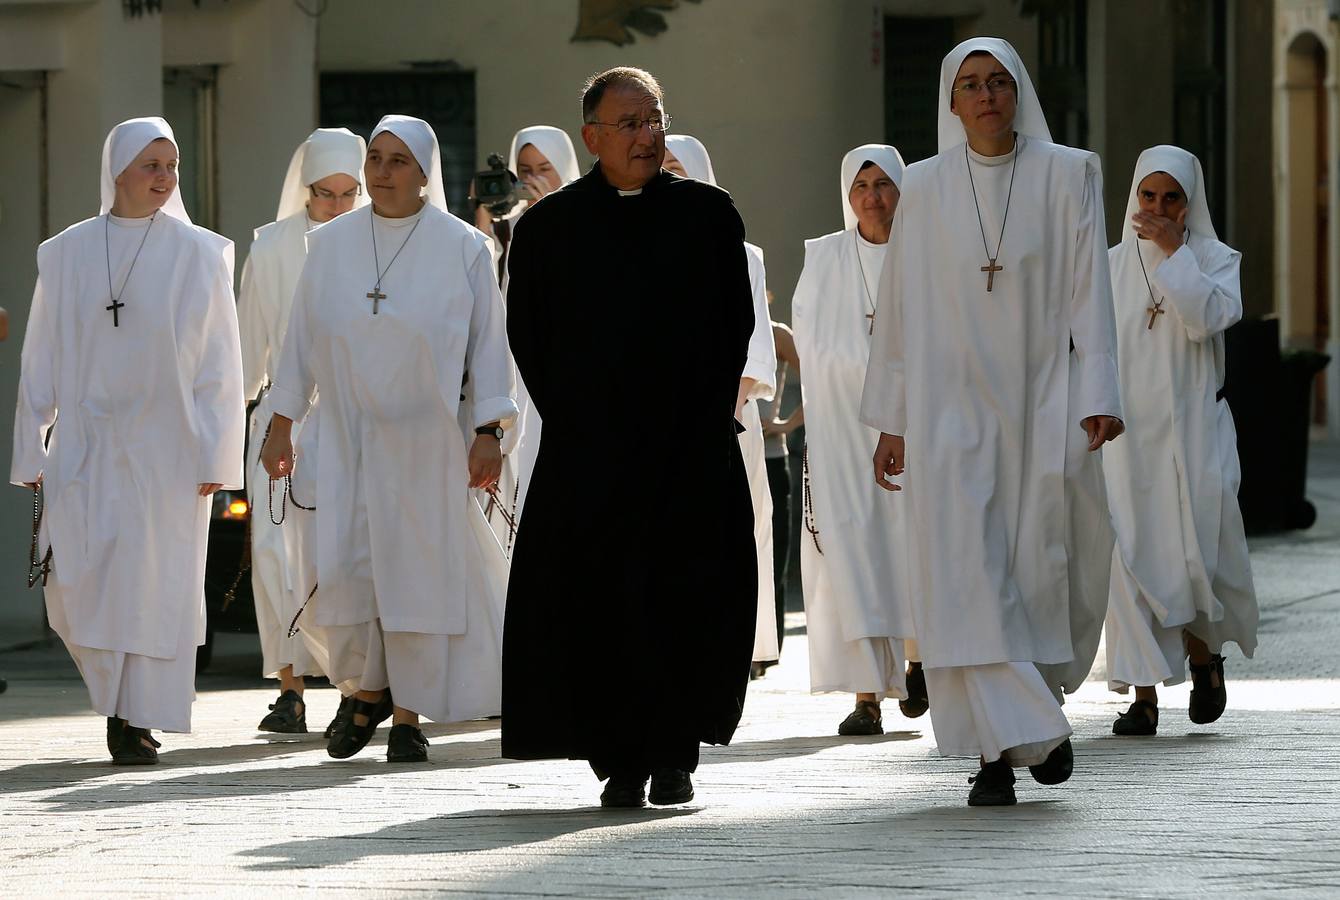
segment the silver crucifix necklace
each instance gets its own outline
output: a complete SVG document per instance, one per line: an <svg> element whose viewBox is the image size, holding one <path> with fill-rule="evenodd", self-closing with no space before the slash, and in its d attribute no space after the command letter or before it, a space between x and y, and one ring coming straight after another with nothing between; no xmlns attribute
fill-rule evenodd
<svg viewBox="0 0 1340 900"><path fill-rule="evenodd" d="M151 216L122 285L119 295L114 289L110 258L110 227L111 213L109 212L105 220L105 241L109 294L112 303L104 309L112 313L114 327L119 327L119 310L127 305L120 301L124 295L131 276L157 215L156 210Z"/></svg>
<svg viewBox="0 0 1340 900"><path fill-rule="evenodd" d="M411 228L409 233L384 270L380 268L377 249L377 243L375 231L375 213L371 213L369 219L372 232L372 244L374 255L374 269L377 274L376 281L373 289L364 296L373 302L372 312L374 316L379 314L379 303L383 300L387 299L387 295L381 291L381 285L384 278L410 240L422 221L422 208L419 217Z"/></svg>
<svg viewBox="0 0 1340 900"><path fill-rule="evenodd" d="M869 321L869 335L873 335L874 322L876 313L876 307L871 297L862 259L858 225L853 230L857 261L860 268L861 280L867 305L870 310L865 316Z"/></svg>
<svg viewBox="0 0 1340 900"><path fill-rule="evenodd" d="M986 290L991 293L993 286L994 274L1004 268L998 264L1012 197L1012 189L1018 161L1024 139L1016 133L1015 138L1014 157L1012 165L1006 205L1002 219L1000 235L995 254L991 254L988 244L969 157L967 143L965 143L965 162L968 172L985 252L989 264L979 270L987 274Z"/></svg>

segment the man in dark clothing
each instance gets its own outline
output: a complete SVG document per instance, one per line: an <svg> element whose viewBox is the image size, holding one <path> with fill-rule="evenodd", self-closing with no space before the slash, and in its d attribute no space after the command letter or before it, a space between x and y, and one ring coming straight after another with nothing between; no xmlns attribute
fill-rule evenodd
<svg viewBox="0 0 1340 900"><path fill-rule="evenodd" d="M601 797L604 806L642 806L649 776L653 804L691 801L699 743L727 744L739 722L750 668L757 594L751 501L732 414L754 322L742 221L725 191L661 171L667 118L656 79L641 70L620 67L591 78L583 99L583 139L598 161L585 176L536 203L516 224L509 260L508 333L516 363L545 425L512 562L504 637L502 750L505 758L584 758L607 785ZM643 415L649 397L662 395L666 378L674 379L676 401L664 416ZM672 455L664 445L667 433L680 444Z"/></svg>

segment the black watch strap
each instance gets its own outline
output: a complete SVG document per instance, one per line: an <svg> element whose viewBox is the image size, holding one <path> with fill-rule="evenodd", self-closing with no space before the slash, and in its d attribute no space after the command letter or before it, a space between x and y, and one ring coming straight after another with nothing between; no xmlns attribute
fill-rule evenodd
<svg viewBox="0 0 1340 900"><path fill-rule="evenodd" d="M493 425L480 426L475 428L475 434L482 436L492 436L501 441L504 436L504 430L501 426Z"/></svg>

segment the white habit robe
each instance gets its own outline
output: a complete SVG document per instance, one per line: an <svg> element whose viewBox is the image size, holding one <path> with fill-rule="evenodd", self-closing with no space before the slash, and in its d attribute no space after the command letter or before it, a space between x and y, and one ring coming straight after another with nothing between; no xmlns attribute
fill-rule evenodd
<svg viewBox="0 0 1340 900"><path fill-rule="evenodd" d="M909 508L910 591L916 636L927 677L934 731L941 754L1005 759L1015 767L1041 763L1072 731L1058 703L1058 688L1075 691L1092 665L1106 604L1111 545L1099 456L1088 452L1081 420L1094 415L1122 416L1114 355L1116 350L1098 157L1091 153L1051 144L1028 74L1006 42L982 37L963 43L944 60L941 83L941 153L907 169L882 279L874 340L860 412L862 421L883 433L906 436L906 491L892 497ZM950 84L963 58L975 48L989 51L1010 71L1018 85L1017 151L986 159L969 151L948 102ZM994 250L1001 234L1012 167L1018 165L992 291L988 292L981 232Z"/></svg>
<svg viewBox="0 0 1340 900"><path fill-rule="evenodd" d="M765 258L762 248L745 241L754 311L755 324L742 377L755 380L741 412L741 424L745 430L738 436L749 485L755 525L754 533L758 570L758 597L755 641L752 658L756 663L779 659L777 631L773 557L772 496L768 481L765 446L759 402L771 400L775 392L778 366L767 298ZM688 177L717 186L717 181L709 153L700 140L689 134L666 135L666 148L683 165Z"/></svg>
<svg viewBox="0 0 1340 900"><path fill-rule="evenodd" d="M316 469L316 565L319 588L301 620L330 652L328 675L345 692L391 688L396 704L439 722L491 715L499 711L502 619L506 584L483 558L485 523L468 490L467 443L456 418L466 367L477 398L474 425L500 420L509 425L516 413L501 301L486 236L428 203L414 217L386 220L364 207L310 231L308 260L296 291L291 322L272 395L277 413L298 421L307 413L310 397L319 389L321 400L320 442L315 461L304 456L300 464ZM383 269L398 250L400 254L383 279L377 314L367 296L377 277L371 240L374 232Z"/></svg>
<svg viewBox="0 0 1340 900"><path fill-rule="evenodd" d="M295 676L323 674L300 638L288 638L288 627L302 600L296 597L291 545L299 539L289 533L293 525L274 526L269 511L270 480L259 459L273 411L273 403L267 391L256 407L251 418L246 466L248 491L251 508L252 582L262 654L262 676L274 678L283 667L292 665ZM306 255L305 234L313 224L304 210L258 229L243 271L238 303L245 396L256 397L272 379L288 325L293 295ZM302 498L296 488L294 492L304 505L311 505L312 497ZM295 423L295 432L300 437L302 424ZM274 503L278 506L281 497L276 491Z"/></svg>
<svg viewBox="0 0 1340 900"><path fill-rule="evenodd" d="M1240 254L1217 240L1205 201L1200 165L1193 155L1172 146L1147 149L1137 164L1127 218L1138 208L1136 192L1141 181L1153 172L1166 171L1182 185L1190 204L1186 243L1169 258L1152 240L1140 240L1129 227L1109 253L1118 332L1119 364L1128 432L1104 452L1104 468L1117 538L1106 624L1109 687L1124 693L1128 687L1180 683L1186 678L1184 630L1205 641L1214 653L1231 640L1250 658L1255 650L1258 613L1243 522L1237 500L1240 477L1234 423L1227 403L1216 397L1225 380L1223 332L1241 318ZM1164 311L1150 328L1151 289Z"/></svg>
<svg viewBox="0 0 1340 900"><path fill-rule="evenodd" d="M841 198L849 228L805 242L805 264L793 298L793 329L800 366L804 403L811 524L819 534L801 533L801 557L812 692L874 693L877 698L906 698L904 641L913 634L907 582L906 509L900 498L891 498L873 481L870 458L879 433L861 422L858 413L871 344L870 325L887 247L862 239L846 198L852 181L866 158L880 166L897 184L902 179L902 163L892 146L867 145L850 152L844 160Z"/></svg>
<svg viewBox="0 0 1340 900"><path fill-rule="evenodd" d="M198 496L201 482L240 488L244 414L237 326L226 241L164 210L149 218L131 219L103 215L75 224L38 247L38 274L24 346L14 433L12 484L42 481L46 502L39 553L50 547L54 565L44 592L49 620L78 666L97 714L126 719L132 727L178 732L190 731L196 648L205 638L204 573L212 498ZM154 138L172 136L164 121L152 118L117 126L133 145L111 150L117 174ZM120 290L119 327L113 327L107 271L110 250L112 283Z"/></svg>

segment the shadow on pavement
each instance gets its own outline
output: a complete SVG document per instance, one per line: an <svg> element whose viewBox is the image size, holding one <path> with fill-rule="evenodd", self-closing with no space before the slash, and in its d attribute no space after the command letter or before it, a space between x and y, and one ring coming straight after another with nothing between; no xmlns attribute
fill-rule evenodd
<svg viewBox="0 0 1340 900"><path fill-rule="evenodd" d="M370 833L292 841L244 851L241 856L267 858L248 867L254 870L280 870L318 868L335 863L348 863L367 858L434 853L454 853L495 850L542 842L576 833L640 823L664 821L695 814L694 808L604 810L596 806L566 811L481 809L390 826Z"/></svg>
<svg viewBox="0 0 1340 900"><path fill-rule="evenodd" d="M866 746L894 742L914 741L923 737L920 731L897 731L875 736L850 737L842 736L802 736L772 740L735 743L727 747L702 746L701 765L743 762L761 762L799 757L818 753L829 749L854 745Z"/></svg>

